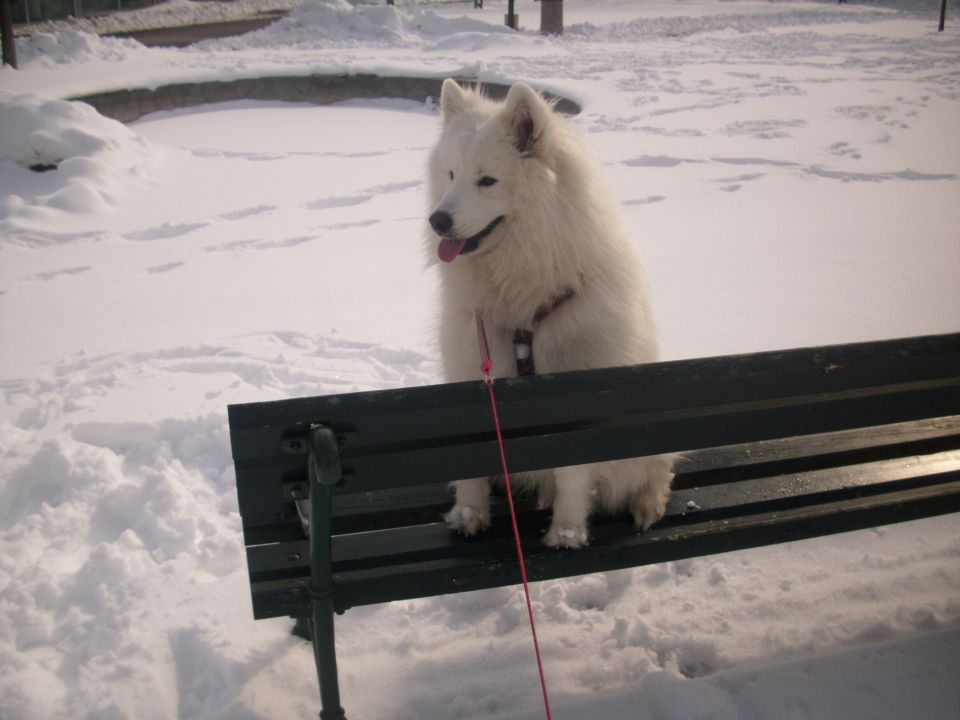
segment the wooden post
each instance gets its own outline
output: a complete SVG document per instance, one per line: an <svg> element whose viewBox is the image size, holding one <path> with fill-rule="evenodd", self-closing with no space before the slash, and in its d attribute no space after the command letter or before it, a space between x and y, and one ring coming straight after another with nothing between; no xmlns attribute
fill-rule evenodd
<svg viewBox="0 0 960 720"><path fill-rule="evenodd" d="M541 25L540 30L541 34L550 34L559 35L563 33L563 9L562 0L540 0L541 8Z"/></svg>
<svg viewBox="0 0 960 720"><path fill-rule="evenodd" d="M2 65L9 65L16 69L17 63L10 0L0 0L0 37L2 40Z"/></svg>
<svg viewBox="0 0 960 720"><path fill-rule="evenodd" d="M938 32L942 32L945 27L945 19L947 0L941 0L941 5L940 10Z"/></svg>

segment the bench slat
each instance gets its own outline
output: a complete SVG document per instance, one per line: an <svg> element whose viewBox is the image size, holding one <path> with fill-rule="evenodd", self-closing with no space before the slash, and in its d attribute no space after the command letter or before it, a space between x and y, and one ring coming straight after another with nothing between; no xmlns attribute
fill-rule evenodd
<svg viewBox="0 0 960 720"><path fill-rule="evenodd" d="M779 402L735 402L722 407L697 408L685 411L647 412L588 426L542 428L536 433L505 438L505 451L514 472L643 456L779 438L831 432L857 426L893 423L952 413L960 406L960 379L940 383L899 386L883 395L853 396L847 393L824 393L814 398L785 398ZM358 492L400 487L425 480L440 482L498 474L499 466L497 441L491 437L473 442L400 449L358 457L344 452L345 491Z"/></svg>
<svg viewBox="0 0 960 720"><path fill-rule="evenodd" d="M954 334L677 361L499 380L498 394L505 430L585 423L631 414L722 406L732 402L757 401L862 388L878 388L899 383L960 377L960 333ZM488 403L480 381L235 405L228 408L235 461L242 467L261 465L280 454L280 431L316 423L328 424L336 430L351 434L345 450L357 455L377 450L379 445L420 441L441 445L443 439L489 434ZM448 411L456 406L455 417Z"/></svg>
<svg viewBox="0 0 960 720"><path fill-rule="evenodd" d="M960 334L696 360L507 380L497 386L510 458L518 470L747 442L955 414L960 408ZM310 423L326 422L344 435L343 460L346 484L335 493L357 493L497 473L498 457L490 429L489 408L480 382L230 406L229 410L241 513L248 545L292 522L289 507L276 490L284 479L303 480L304 456L283 452L283 439L304 432ZM399 440L385 443L391 433Z"/></svg>
<svg viewBox="0 0 960 720"><path fill-rule="evenodd" d="M677 491L663 521L650 532L636 535L629 523L617 519L595 524L589 547L573 552L551 551L541 547L538 540L549 521L548 513L527 513L523 519L530 577L539 580L677 559L851 530L869 526L960 510L960 449L918 457L909 457ZM338 610L361 604L517 583L513 545L506 522L500 519L480 541L458 538L439 523L334 537L334 567ZM306 608L300 587L308 575L305 541L248 548L255 617L271 617L290 613L290 607ZM449 580L451 569L456 569L456 583ZM698 509L690 511L686 504L692 501Z"/></svg>
<svg viewBox="0 0 960 720"><path fill-rule="evenodd" d="M797 437L699 450L684 455L677 461L674 488L680 489L740 479L806 471L854 462L863 462L900 456L910 452L924 454L960 446L960 416L956 416L803 437ZM333 530L334 534L433 522L450 507L452 496L447 486L432 483L374 492L340 495L333 500ZM271 506L276 513L266 513L265 522L255 523L248 516L245 531L246 544L251 545L303 538L302 525L290 502L278 497ZM520 499L520 505L525 508L533 503Z"/></svg>
<svg viewBox="0 0 960 720"><path fill-rule="evenodd" d="M527 558L528 573L532 581L538 581L707 555L808 538L960 511L960 480L935 486L926 486L883 495L850 499L813 507L738 517L731 520L710 520L686 526L682 534L664 528L624 539L628 527L613 528L612 539L594 538L592 546L570 553L542 550L534 544ZM367 570L336 575L338 612L361 605L516 584L518 580L515 561L499 555L487 556L473 563L465 558L448 558L392 566L381 571ZM303 614L310 607L305 578L252 583L253 607L256 619Z"/></svg>
<svg viewBox="0 0 960 720"><path fill-rule="evenodd" d="M919 457L910 457L757 479L693 488L675 492L666 516L659 525L683 524L690 512L686 503L694 502L699 516L749 511L753 505L776 503L781 506L824 501L810 496L841 490L860 489L867 484L872 491L882 491L881 485L908 480L919 482L960 468L960 449ZM337 570L358 566L394 562L396 556L426 552L437 546L434 536L438 518L432 518L429 522L420 524L431 538L429 545L419 543L424 531L412 529L408 532L396 526L389 526L379 531L337 535L334 544L334 563ZM307 547L294 542L250 548L250 575L255 579L284 565L279 559ZM445 541L437 552L445 554L469 553L472 541L464 541L453 533L445 533ZM491 537L502 535L505 540L513 539L507 531L505 502L493 510L500 520L491 533ZM529 512L524 515L525 520L544 529L550 517L547 512ZM306 573L307 559L305 554L289 566L288 574Z"/></svg>

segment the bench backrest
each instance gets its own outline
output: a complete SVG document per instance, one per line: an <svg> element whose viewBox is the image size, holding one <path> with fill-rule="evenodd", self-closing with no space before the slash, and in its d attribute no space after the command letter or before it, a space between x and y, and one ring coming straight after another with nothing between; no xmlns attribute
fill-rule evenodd
<svg viewBox="0 0 960 720"><path fill-rule="evenodd" d="M960 333L947 335L659 363L497 381L497 393L511 470L519 471L837 431L960 414ZM292 499L306 492L306 432L319 423L333 429L340 443L343 480L333 492L341 497L499 473L499 463L484 384L480 381L229 406L230 431L245 540L248 546L304 537Z"/></svg>

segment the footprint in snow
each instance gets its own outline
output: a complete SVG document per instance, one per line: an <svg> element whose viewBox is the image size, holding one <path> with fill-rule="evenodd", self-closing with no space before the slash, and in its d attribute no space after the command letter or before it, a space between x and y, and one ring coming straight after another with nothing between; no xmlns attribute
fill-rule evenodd
<svg viewBox="0 0 960 720"><path fill-rule="evenodd" d="M74 243L82 241L100 241L108 238L108 233L101 231L94 231L78 233L69 232L63 233L48 232L36 230L24 230L8 234L4 239L18 245L33 248L42 248Z"/></svg>
<svg viewBox="0 0 960 720"><path fill-rule="evenodd" d="M696 129L671 129L655 126L645 126L638 128L640 131L649 134L667 137L701 137L705 135L703 131Z"/></svg>
<svg viewBox="0 0 960 720"><path fill-rule="evenodd" d="M657 195L640 198L625 200L622 204L629 206L652 204L664 201L667 196Z"/></svg>
<svg viewBox="0 0 960 720"><path fill-rule="evenodd" d="M670 168L689 163L699 163L704 161L695 159L674 157L662 155L646 155L621 161L621 164L631 167L655 167Z"/></svg>
<svg viewBox="0 0 960 720"><path fill-rule="evenodd" d="M207 252L212 252L236 250L245 250L250 249L259 250L294 247L311 241L316 239L320 236L313 235L308 236L297 236L275 240L254 239L235 241L205 248Z"/></svg>
<svg viewBox="0 0 960 720"><path fill-rule="evenodd" d="M323 226L322 229L327 230L342 230L360 227L368 227L376 224L381 221L377 219L368 219L366 220L340 223Z"/></svg>
<svg viewBox="0 0 960 720"><path fill-rule="evenodd" d="M846 142L835 142L829 148L832 155L839 157L848 157L855 160L858 160L862 158L860 151Z"/></svg>
<svg viewBox="0 0 960 720"><path fill-rule="evenodd" d="M748 136L758 139L784 139L792 137L790 130L805 127L806 121L802 119L778 120L760 120L740 121L728 124L721 132L729 136Z"/></svg>
<svg viewBox="0 0 960 720"><path fill-rule="evenodd" d="M254 246L258 249L293 247L317 239L318 236L296 236L275 241L264 241Z"/></svg>
<svg viewBox="0 0 960 720"><path fill-rule="evenodd" d="M418 180L411 180L392 183L389 183L369 188L367 192L374 193L389 193L400 192L418 187L422 185L422 182Z"/></svg>
<svg viewBox="0 0 960 720"><path fill-rule="evenodd" d="M275 240L257 239L248 239L232 241L210 246L204 248L207 253L218 252L273 249L294 247L315 240L321 236L315 235L297 236Z"/></svg>
<svg viewBox="0 0 960 720"><path fill-rule="evenodd" d="M719 178L716 182L725 183L719 190L726 192L736 192L742 189L742 183L755 181L765 176L765 173L749 173L731 177Z"/></svg>
<svg viewBox="0 0 960 720"><path fill-rule="evenodd" d="M31 280L43 281L45 282L64 275L77 275L88 271L92 269L91 266L79 266L77 267L73 267L49 271L38 273L30 277Z"/></svg>
<svg viewBox="0 0 960 720"><path fill-rule="evenodd" d="M150 267L146 269L149 274L156 274L165 273L185 265L185 263L178 260L177 262L173 262Z"/></svg>
<svg viewBox="0 0 960 720"><path fill-rule="evenodd" d="M138 231L134 231L126 234L123 237L129 240L142 241L148 241L170 239L182 236L208 226L209 222L201 222L199 223L172 224L168 223L159 226Z"/></svg>
<svg viewBox="0 0 960 720"><path fill-rule="evenodd" d="M220 215L221 219L232 221L243 219L254 216L268 213L276 209L276 206L268 205L259 205L251 207L235 210Z"/></svg>
<svg viewBox="0 0 960 720"><path fill-rule="evenodd" d="M718 163L738 166L749 165L754 165L776 167L799 167L798 163L789 161L752 157L712 157L711 160Z"/></svg>
<svg viewBox="0 0 960 720"><path fill-rule="evenodd" d="M373 195L365 194L364 195L342 196L322 198L306 203L305 207L309 209L318 210L328 209L340 207L347 207L361 204L369 201L373 199Z"/></svg>
<svg viewBox="0 0 960 720"><path fill-rule="evenodd" d="M834 107L834 112L847 119L876 122L897 129L909 129L910 126L899 118L894 107L887 105L855 105Z"/></svg>

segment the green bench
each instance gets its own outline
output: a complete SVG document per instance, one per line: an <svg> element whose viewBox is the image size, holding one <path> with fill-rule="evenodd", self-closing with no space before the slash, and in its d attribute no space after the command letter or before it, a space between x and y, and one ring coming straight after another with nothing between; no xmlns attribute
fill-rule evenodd
<svg viewBox="0 0 960 720"><path fill-rule="evenodd" d="M656 363L495 381L511 472L671 452L682 453L666 517L646 533L637 533L629 517L594 517L589 546L575 551L550 550L539 543L550 515L521 500L520 525L529 578L534 581L630 567L790 541L960 511L960 333L897 340ZM229 406L230 429L255 619L286 616L309 620L321 690L322 720L344 719L337 679L333 616L354 606L518 584L519 572L504 497L494 497L492 528L481 536L463 539L446 528L440 517L452 501L448 481L499 473L499 459L485 384L470 382Z"/></svg>

